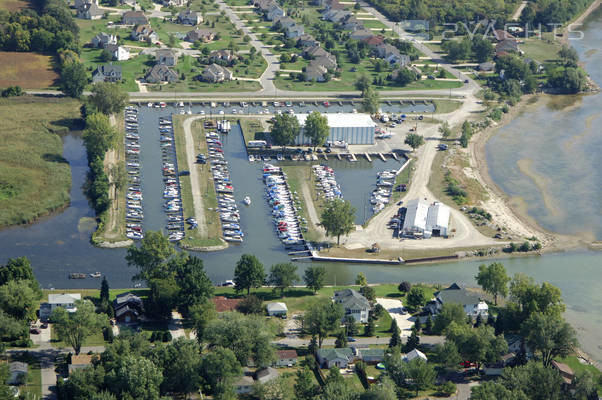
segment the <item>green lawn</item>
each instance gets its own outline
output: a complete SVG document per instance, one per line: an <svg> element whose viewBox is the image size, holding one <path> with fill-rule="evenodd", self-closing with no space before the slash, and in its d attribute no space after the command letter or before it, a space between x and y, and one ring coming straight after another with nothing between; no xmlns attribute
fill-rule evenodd
<svg viewBox="0 0 602 400"><path fill-rule="evenodd" d="M148 88L152 91L159 91L163 90L168 91L176 91L183 92L192 91L215 92L227 92L250 91L257 91L261 89L259 82L253 81L245 81L238 80L234 81L230 81L217 84L195 81L185 81L172 84L158 85L149 85Z"/></svg>
<svg viewBox="0 0 602 400"><path fill-rule="evenodd" d="M26 352L18 356L11 357L10 361L17 361L26 362L28 365L28 369L27 378L24 385L20 386L21 395L26 399L41 399L42 393L41 368L39 360Z"/></svg>
<svg viewBox="0 0 602 400"><path fill-rule="evenodd" d="M463 103L461 101L447 100L433 100L433 102L435 106L435 113L442 113L440 114L449 113L455 111L461 107Z"/></svg>
<svg viewBox="0 0 602 400"><path fill-rule="evenodd" d="M103 337L102 331L94 333L84 341L83 346L102 346L106 344ZM65 342L59 340L55 329L51 329L51 346L59 348L69 348L72 346Z"/></svg>
<svg viewBox="0 0 602 400"><path fill-rule="evenodd" d="M80 102L72 99L43 98L23 96L15 98L0 100L0 117L4 133L0 142L0 226L29 223L68 204L70 199L71 173L69 165L62 157L63 147L60 135L69 132L70 128L79 127L79 112Z"/></svg>
<svg viewBox="0 0 602 400"><path fill-rule="evenodd" d="M558 61L558 54L557 54L561 47L559 43L555 41L535 39L526 39L524 43L520 44L520 48L524 53L524 58L531 58L542 63L550 63Z"/></svg>
<svg viewBox="0 0 602 400"><path fill-rule="evenodd" d="M583 371L589 371L592 375L595 383L597 387L598 393L602 393L602 372L594 366L586 364L582 364L577 356L569 356L565 357L560 357L554 358L558 361L566 364L572 369L575 374L579 373Z"/></svg>

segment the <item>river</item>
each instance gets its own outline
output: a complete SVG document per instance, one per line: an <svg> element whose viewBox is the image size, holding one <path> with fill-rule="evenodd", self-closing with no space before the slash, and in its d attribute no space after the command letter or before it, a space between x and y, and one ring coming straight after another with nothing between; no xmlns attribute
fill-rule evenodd
<svg viewBox="0 0 602 400"><path fill-rule="evenodd" d="M486 147L493 180L512 196L524 199L529 214L545 227L565 233L583 233L598 238L602 236L601 198L602 176L599 170L600 139L598 114L602 108L602 96L559 97L531 107L492 138ZM26 256L31 259L36 277L44 288L83 288L100 287L100 281L89 278L84 280L67 280L67 273L101 271L109 280L111 287L130 287L134 270L124 262L125 249L98 249L90 245L89 238L94 225L93 214L82 191L87 168L86 156L80 135L64 135L64 155L72 169L71 204L62 212L43 219L32 225L0 230L0 264L10 257ZM598 360L602 362L602 314L600 285L602 256L599 252L582 251L502 260L509 273L523 272L540 282L547 281L561 288L567 307L566 317L577 329L582 348ZM247 235L245 243L217 253L199 253L212 280L217 283L232 278L235 263L243 252L255 253L266 266L289 259L272 232L262 195L263 187L255 167L249 168L240 135L233 131L226 141L233 182L237 190L237 198L249 193L253 200L252 207L243 211L242 223ZM332 264L327 266L329 284L345 284L353 282L358 272L364 272L370 282L397 282L401 281L476 284L474 279L480 260L467 260L418 266L392 266ZM145 227L158 230L163 224L160 195L161 185L159 164L148 160L158 160L157 116L143 119L142 134L143 188L145 195ZM599 11L586 25L584 41L573 42L592 77L602 84L602 72L599 67L602 55L599 50L602 31L602 19ZM369 175L381 168L393 168L392 160L382 164L378 160L370 166L365 163L334 165L337 177L345 195L354 201L363 218L362 195L374 182L366 182L366 189L353 187L358 173ZM535 176L546 176L545 186L538 187L528 180ZM300 275L310 263L299 263Z"/></svg>

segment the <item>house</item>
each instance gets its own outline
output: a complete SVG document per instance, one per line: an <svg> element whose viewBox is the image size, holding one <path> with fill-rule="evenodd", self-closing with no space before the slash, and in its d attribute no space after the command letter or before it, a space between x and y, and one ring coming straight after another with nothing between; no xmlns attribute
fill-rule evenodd
<svg viewBox="0 0 602 400"><path fill-rule="evenodd" d="M66 309L69 312L75 312L77 308L75 306L75 301L81 300L81 294L77 293L70 293L66 294L65 293L61 294L48 294L48 302L41 304L40 309L40 319L43 320L48 319L53 311L57 308L61 307Z"/></svg>
<svg viewBox="0 0 602 400"><path fill-rule="evenodd" d="M90 3L90 0L74 0L74 7L72 7L76 10L80 8L82 6L86 4Z"/></svg>
<svg viewBox="0 0 602 400"><path fill-rule="evenodd" d="M383 44L385 39L384 36L380 35L372 35L368 37L363 39L360 39L369 46L368 47L372 48L376 48L378 46Z"/></svg>
<svg viewBox="0 0 602 400"><path fill-rule="evenodd" d="M156 32L152 29L150 25L146 24L136 25L132 31L131 36L132 40L143 42L155 42L158 40L158 36Z"/></svg>
<svg viewBox="0 0 602 400"><path fill-rule="evenodd" d="M185 40L193 43L199 41L206 43L212 41L215 37L215 32L210 29L206 29L196 28L186 33Z"/></svg>
<svg viewBox="0 0 602 400"><path fill-rule="evenodd" d="M216 296L211 299L214 304L217 313L235 311L241 299L229 299L223 296Z"/></svg>
<svg viewBox="0 0 602 400"><path fill-rule="evenodd" d="M496 65L492 62L488 61L486 62L480 63L478 67L479 71L486 72L490 72L494 70L495 66Z"/></svg>
<svg viewBox="0 0 602 400"><path fill-rule="evenodd" d="M256 371L255 376L255 380L260 383L264 384L271 381L279 376L279 374L277 370L271 367L266 367Z"/></svg>
<svg viewBox="0 0 602 400"><path fill-rule="evenodd" d="M516 358L516 354L512 352L506 354L501 357L499 362L495 363L489 363L484 365L483 371L485 375L490 376L500 376L503 372L505 367L512 364Z"/></svg>
<svg viewBox="0 0 602 400"><path fill-rule="evenodd" d="M77 10L77 18L83 19L94 20L101 19L105 13L98 6L97 4L92 2L93 3L87 3L80 6Z"/></svg>
<svg viewBox="0 0 602 400"><path fill-rule="evenodd" d="M234 384L235 390L237 394L248 394L252 393L254 389L254 385L255 381L252 377L247 375L244 375L234 382Z"/></svg>
<svg viewBox="0 0 602 400"><path fill-rule="evenodd" d="M122 77L122 71L121 66L109 64L98 66L92 75L92 83L103 82L117 82L121 81Z"/></svg>
<svg viewBox="0 0 602 400"><path fill-rule="evenodd" d="M272 303L268 303L266 307L268 315L271 316L283 317L286 318L288 309L285 303L279 302L270 302Z"/></svg>
<svg viewBox="0 0 602 400"><path fill-rule="evenodd" d="M178 76L176 72L169 67L165 65L157 65L159 64L153 66L151 70L149 71L145 77L145 81L149 83L155 83L168 82L170 83L178 81Z"/></svg>
<svg viewBox="0 0 602 400"><path fill-rule="evenodd" d="M126 11L122 16L122 23L126 25L147 25L149 22L143 11Z"/></svg>
<svg viewBox="0 0 602 400"><path fill-rule="evenodd" d="M296 365L298 358L296 350L290 349L285 350L276 350L276 360L274 363L275 366L280 367L284 367Z"/></svg>
<svg viewBox="0 0 602 400"><path fill-rule="evenodd" d="M266 19L270 21L272 21L277 18L282 17L286 15L285 11L278 5L276 4L272 4L265 12Z"/></svg>
<svg viewBox="0 0 602 400"><path fill-rule="evenodd" d="M92 357L92 355L86 354L81 354L77 355L72 355L70 364L68 366L68 371L70 375L73 371L80 369L84 369L91 365Z"/></svg>
<svg viewBox="0 0 602 400"><path fill-rule="evenodd" d="M334 301L342 305L346 316L349 315L353 316L356 322L367 323L369 314L371 308L370 303L365 297L358 292L352 289L343 289L345 290L338 291L334 293Z"/></svg>
<svg viewBox="0 0 602 400"><path fill-rule="evenodd" d="M140 316L140 312L136 309L127 305L114 311L115 319L120 323L126 324L133 323L138 323Z"/></svg>
<svg viewBox="0 0 602 400"><path fill-rule="evenodd" d="M91 45L96 48L105 48L109 45L116 45L117 43L117 39L116 35L110 34L104 33L106 32L102 32L94 36L91 40Z"/></svg>
<svg viewBox="0 0 602 400"><path fill-rule="evenodd" d="M228 63L228 64L237 59L238 57L235 53L228 49L220 49L218 50L213 50L209 55L209 60L213 62L217 62L220 61Z"/></svg>
<svg viewBox="0 0 602 400"><path fill-rule="evenodd" d="M357 357L367 364L376 364L384 361L384 355L385 357L384 349L370 348L357 348L356 353Z"/></svg>
<svg viewBox="0 0 602 400"><path fill-rule="evenodd" d="M321 82L325 81L325 74L329 71L324 66L312 60L309 64L305 69L305 74L304 76L306 81L312 81Z"/></svg>
<svg viewBox="0 0 602 400"><path fill-rule="evenodd" d="M297 45L298 46L302 48L316 46L320 47L320 42L315 39L312 35L308 34L303 34L298 38Z"/></svg>
<svg viewBox="0 0 602 400"><path fill-rule="evenodd" d="M403 59L406 64L409 63L409 56L402 57L398 49L394 46L388 43L383 43L374 47L374 51L377 56L385 60L390 64L394 64L399 63Z"/></svg>
<svg viewBox="0 0 602 400"><path fill-rule="evenodd" d="M124 61L129 59L130 57L130 53L128 49L122 46L115 45L111 44L106 47L106 49L111 55L113 60L120 61Z"/></svg>
<svg viewBox="0 0 602 400"><path fill-rule="evenodd" d="M350 39L357 40L365 40L367 39L375 36L372 31L365 29L361 29L355 31L350 34ZM384 41L384 37L383 40L376 44L377 45L382 44Z"/></svg>
<svg viewBox="0 0 602 400"><path fill-rule="evenodd" d="M176 66L178 57L177 53L170 49L161 49L156 51L155 56L157 64L170 66L171 67Z"/></svg>
<svg viewBox="0 0 602 400"><path fill-rule="evenodd" d="M357 17L351 15L343 21L343 29L352 31L361 30L365 28L362 22L356 18Z"/></svg>
<svg viewBox="0 0 602 400"><path fill-rule="evenodd" d="M216 83L219 82L228 81L232 79L233 75L231 71L226 68L214 63L205 68L202 72L201 77L203 81Z"/></svg>
<svg viewBox="0 0 602 400"><path fill-rule="evenodd" d="M337 65L335 56L330 53L326 50L317 45L309 47L304 48L302 53L304 57L316 60L320 59L320 61L317 65L321 65L328 69L336 69ZM328 60L327 62L322 58L327 58Z"/></svg>
<svg viewBox="0 0 602 400"><path fill-rule="evenodd" d="M311 61L313 62L324 67L328 70L333 70L337 68L337 65L336 58L329 53L329 55L323 55L318 57Z"/></svg>
<svg viewBox="0 0 602 400"><path fill-rule="evenodd" d="M350 17L352 15L350 11L344 10L332 9L328 11L327 11L322 14L322 19L328 21L335 23L338 23L343 21Z"/></svg>
<svg viewBox="0 0 602 400"><path fill-rule="evenodd" d="M496 41L501 42L506 40L517 41L517 38L508 32L500 29L493 31L493 36Z"/></svg>
<svg viewBox="0 0 602 400"><path fill-rule="evenodd" d="M114 310L127 306L136 309L141 312L143 311L143 303L142 299L138 296L130 292L126 292L118 295L113 302L113 306Z"/></svg>
<svg viewBox="0 0 602 400"><path fill-rule="evenodd" d="M518 42L514 40L503 40L496 44L495 49L496 56L501 56L511 52L521 53Z"/></svg>
<svg viewBox="0 0 602 400"><path fill-rule="evenodd" d="M183 24L193 25L193 26L203 22L203 18L201 13L199 12L193 11L189 9L188 9L180 11L177 17L177 19L178 23Z"/></svg>
<svg viewBox="0 0 602 400"><path fill-rule="evenodd" d="M171 6L178 7L182 7L187 4L185 0L163 0L162 3L165 7L169 7Z"/></svg>
<svg viewBox="0 0 602 400"><path fill-rule="evenodd" d="M425 362L429 361L428 360L427 356L419 350L417 349L413 349L402 357L402 360L406 362L410 362L414 359L419 358L423 360Z"/></svg>
<svg viewBox="0 0 602 400"><path fill-rule="evenodd" d="M9 364L9 377L6 383L10 385L19 385L25 382L28 371L28 363L15 361Z"/></svg>
<svg viewBox="0 0 602 400"><path fill-rule="evenodd" d="M295 25L289 27L285 29L285 34L287 39L292 39L297 38L304 34L304 27L300 25L295 24Z"/></svg>
<svg viewBox="0 0 602 400"><path fill-rule="evenodd" d="M317 360L321 368L332 368L330 367L346 368L355 358L352 348L322 348L317 351Z"/></svg>
<svg viewBox="0 0 602 400"><path fill-rule="evenodd" d="M555 360L551 360L551 367L559 372L559 373L565 384L570 385L573 381L575 377L575 375L572 369L567 365L563 363L559 362Z"/></svg>
<svg viewBox="0 0 602 400"><path fill-rule="evenodd" d="M481 317L488 318L488 305L483 301L479 295L468 291L454 283L447 288L435 293L435 299L433 302L429 302L426 307L431 314L435 315L440 311L442 306L447 303L452 304L460 304L464 309L466 315L475 318L480 315Z"/></svg>
<svg viewBox="0 0 602 400"><path fill-rule="evenodd" d="M272 26L273 26L278 29L286 29L296 24L295 20L288 16L285 16L274 19Z"/></svg>

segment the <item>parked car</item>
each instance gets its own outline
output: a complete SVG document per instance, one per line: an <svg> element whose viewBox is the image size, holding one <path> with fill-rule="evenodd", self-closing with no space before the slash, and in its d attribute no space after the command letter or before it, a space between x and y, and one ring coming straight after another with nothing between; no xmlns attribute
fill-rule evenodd
<svg viewBox="0 0 602 400"><path fill-rule="evenodd" d="M352 337L347 337L347 341L350 342L355 342L358 340Z"/></svg>
<svg viewBox="0 0 602 400"><path fill-rule="evenodd" d="M41 332L42 331L38 328L31 328L30 331L31 334L40 334Z"/></svg>
<svg viewBox="0 0 602 400"><path fill-rule="evenodd" d="M39 327L42 329L47 329L48 327L48 323L44 323Z"/></svg>

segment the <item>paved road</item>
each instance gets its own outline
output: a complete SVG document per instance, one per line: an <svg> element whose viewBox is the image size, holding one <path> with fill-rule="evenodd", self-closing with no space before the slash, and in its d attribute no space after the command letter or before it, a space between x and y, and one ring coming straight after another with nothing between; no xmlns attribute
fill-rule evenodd
<svg viewBox="0 0 602 400"><path fill-rule="evenodd" d="M347 343L350 345L389 345L390 337L372 337L368 338L362 337L355 337L356 341ZM311 338L301 338L293 336L288 337L273 342L274 344L279 345L293 347L299 347L308 346ZM420 343L428 345L442 344L445 340L445 336L420 336ZM323 346L334 346L336 339L328 338L323 341Z"/></svg>
<svg viewBox="0 0 602 400"><path fill-rule="evenodd" d="M200 166L195 161L195 157L196 151L195 151L193 134L191 128L192 122L202 117L192 117L186 119L183 124L186 152L186 160L188 168L190 172L190 179L194 213L199 227L206 227L205 217L200 186L200 180L199 173Z"/></svg>

